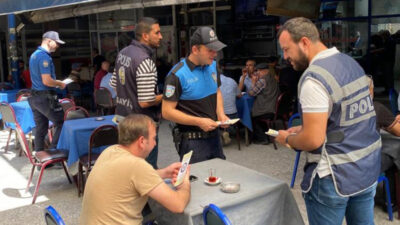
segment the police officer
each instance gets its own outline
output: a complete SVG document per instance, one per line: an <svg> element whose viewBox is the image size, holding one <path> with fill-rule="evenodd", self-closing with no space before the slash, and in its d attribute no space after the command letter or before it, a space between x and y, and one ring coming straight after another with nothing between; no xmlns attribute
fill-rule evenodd
<svg viewBox="0 0 400 225"><path fill-rule="evenodd" d="M279 41L285 57L297 71L305 70L299 82L299 110L302 120L302 126L294 127L288 130L280 130L276 140L282 144L288 144L294 148L305 152L307 159L304 169L304 176L301 185L304 195L310 225L319 225L323 224L336 225L341 225L345 216L348 225L374 225L374 198L377 182L380 172L380 156L381 142L380 135L376 129L376 115L368 90L369 82L363 70L355 60L345 54L340 53L335 47L328 49L321 41L317 27L307 18L293 18L285 23L281 28L278 34Z"/></svg>
<svg viewBox="0 0 400 225"><path fill-rule="evenodd" d="M142 17L139 21L135 29L135 34L136 40L133 40L130 45L126 47L119 52L116 60L115 71L109 84L115 88L117 93L116 104L116 114L122 116L126 116L132 113L144 114L150 116L157 124L161 118L160 105L163 96L158 92L157 85L157 72L156 65L152 58L155 48L159 47L162 37L159 24L156 19L148 17ZM158 146L157 144L146 159L156 170L157 168Z"/></svg>
<svg viewBox="0 0 400 225"><path fill-rule="evenodd" d="M59 104L56 92L56 88L64 89L66 84L56 79L55 68L51 57L51 53L56 51L60 44L65 44L65 41L60 40L58 32L53 31L49 31L45 33L44 32L41 46L30 56L29 67L32 83L32 96L28 100L33 113L36 126L35 135L35 144L34 151L40 151L44 150L44 141L48 128L49 120L53 122L55 131L50 148L55 148L57 144L63 123L64 113L60 104Z"/></svg>
<svg viewBox="0 0 400 225"><path fill-rule="evenodd" d="M221 83L217 70L215 58L220 50L226 46L226 45L219 41L214 31L208 27L199 27L193 34L190 40L191 48L191 52L189 56L175 65L166 78L162 106L162 113L163 117L178 124L179 131L181 134L179 148L179 154L182 160L183 155L193 149L193 154L191 160L192 163L203 161L214 158L220 158L225 159L220 140L217 127L218 127L217 121L226 122L229 118L224 114L222 94L219 87Z"/></svg>

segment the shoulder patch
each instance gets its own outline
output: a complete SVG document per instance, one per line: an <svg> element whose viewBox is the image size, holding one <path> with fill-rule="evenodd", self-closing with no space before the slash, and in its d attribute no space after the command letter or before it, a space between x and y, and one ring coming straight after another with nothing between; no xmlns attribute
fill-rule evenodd
<svg viewBox="0 0 400 225"><path fill-rule="evenodd" d="M168 84L166 87L165 97L166 96L168 98L174 95L175 91L175 86L171 85Z"/></svg>
<svg viewBox="0 0 400 225"><path fill-rule="evenodd" d="M47 67L46 68L50 65L49 64L47 60L44 60L43 63L43 67Z"/></svg>
<svg viewBox="0 0 400 225"><path fill-rule="evenodd" d="M177 71L183 67L184 63L183 62L179 62L170 72L171 75L171 73L176 74Z"/></svg>

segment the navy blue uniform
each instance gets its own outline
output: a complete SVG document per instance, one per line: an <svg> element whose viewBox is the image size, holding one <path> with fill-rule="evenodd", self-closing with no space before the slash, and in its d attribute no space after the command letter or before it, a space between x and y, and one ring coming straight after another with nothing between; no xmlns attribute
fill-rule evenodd
<svg viewBox="0 0 400 225"><path fill-rule="evenodd" d="M56 96L55 88L46 86L43 84L42 77L43 74L50 74L52 79L56 79L55 70L53 62L49 52L47 52L44 48L40 47L30 56L29 67L32 83L32 96L28 100L33 113L36 126L35 133L35 151L40 151L44 150L44 141L48 128L49 120L53 122L55 130L50 148L55 148L57 144L63 123L64 114L61 106L58 101L57 94Z"/></svg>
<svg viewBox="0 0 400 225"><path fill-rule="evenodd" d="M220 78L216 68L215 60L211 65L203 66L196 66L186 58L181 61L174 67L166 78L164 89L164 94L163 99L171 101L177 102L177 109L187 114L192 116L209 118L216 121L217 117L216 111L217 107L217 91L220 84ZM179 130L183 135L179 147L179 154L182 160L183 155L193 149L193 154L191 160L192 163L203 161L214 158L220 158L225 159L219 137L218 129L206 133L196 126L190 126L178 124ZM192 138L187 136L194 134L195 136L198 134L205 137Z"/></svg>

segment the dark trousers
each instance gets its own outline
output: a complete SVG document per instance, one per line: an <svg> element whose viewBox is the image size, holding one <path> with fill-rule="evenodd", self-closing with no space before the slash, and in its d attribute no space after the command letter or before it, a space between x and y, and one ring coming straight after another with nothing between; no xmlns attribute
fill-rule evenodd
<svg viewBox="0 0 400 225"><path fill-rule="evenodd" d="M53 122L54 128L55 130L50 148L56 148L62 127L63 123L64 113L61 106L59 104L57 98L55 101L51 101L49 97L45 95L36 95L29 98L28 100L34 116L34 120L36 125L35 131L34 150L36 151L40 151L44 150L45 142L45 137L48 131L49 124L49 120Z"/></svg>
<svg viewBox="0 0 400 225"><path fill-rule="evenodd" d="M215 135L217 136L204 139L190 139L182 138L180 144L179 151L180 161L187 152L194 151L191 158L190 163L195 163L204 161L216 158L226 159L226 158L223 152L222 146L220 140L219 134ZM218 131L215 132L219 133Z"/></svg>
<svg viewBox="0 0 400 225"><path fill-rule="evenodd" d="M157 163L158 157L158 136L157 134L156 140L156 144L155 146L146 159L147 162L152 165L154 169L158 169Z"/></svg>
<svg viewBox="0 0 400 225"><path fill-rule="evenodd" d="M268 136L265 133L269 128L266 123L262 122L260 122L260 120L265 119L271 119L271 121L274 117L274 114L272 113L268 113L258 116L252 118L253 126L254 130L253 135L253 139L256 141L261 141L268 140Z"/></svg>

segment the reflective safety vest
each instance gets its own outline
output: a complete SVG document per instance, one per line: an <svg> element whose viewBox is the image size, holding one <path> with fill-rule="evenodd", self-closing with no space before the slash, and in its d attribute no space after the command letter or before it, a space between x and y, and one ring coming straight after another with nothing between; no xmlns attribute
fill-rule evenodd
<svg viewBox="0 0 400 225"><path fill-rule="evenodd" d="M342 53L338 53L331 56L314 61L303 74L299 82L298 91L307 77L311 77L319 81L327 89L330 98L333 104L331 112L327 122L327 132L324 144L314 151L306 152L306 164L304 168L304 177L301 185L303 192L308 192L311 188L313 180L317 173L316 169L320 161L322 153L326 156L337 194L344 197L355 195L365 190L374 185L378 178L380 172L381 156L381 140L379 132L375 129L376 125L376 116L372 100L369 93L369 82L362 68L350 57ZM299 102L299 112L302 116L301 106Z"/></svg>

